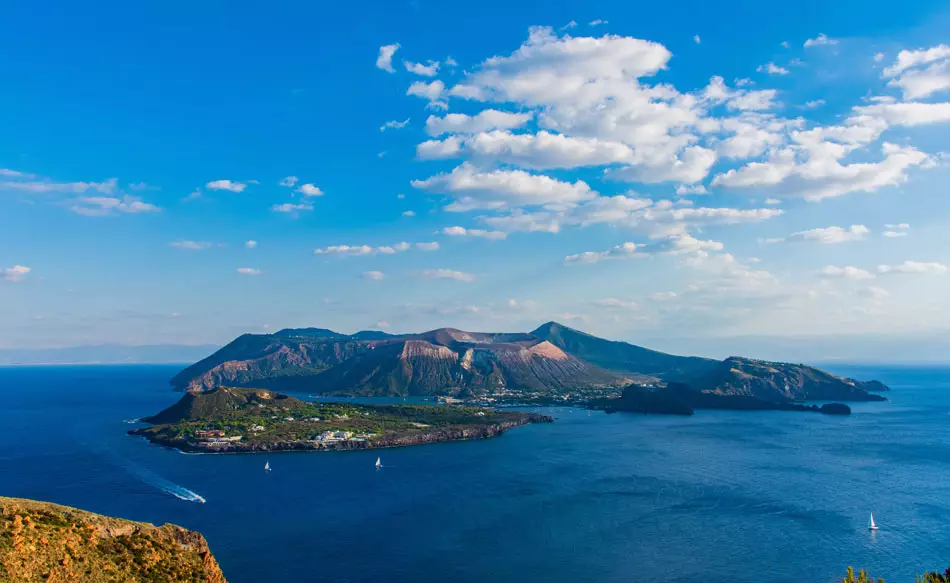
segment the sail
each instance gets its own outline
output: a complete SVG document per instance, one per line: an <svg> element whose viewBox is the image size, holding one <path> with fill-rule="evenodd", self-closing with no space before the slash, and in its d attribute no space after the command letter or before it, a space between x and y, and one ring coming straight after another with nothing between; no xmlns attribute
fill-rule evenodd
<svg viewBox="0 0 950 583"><path fill-rule="evenodd" d="M267 462L265 462L265 468L264 466L265 471L270 471L271 467L270 469L269 461Z"/></svg>
<svg viewBox="0 0 950 583"><path fill-rule="evenodd" d="M874 520L873 513L870 514L869 524L868 528L871 530L877 530L878 528Z"/></svg>
<svg viewBox="0 0 950 583"><path fill-rule="evenodd" d="M381 458L378 457L375 464L376 468L378 468L382 467Z"/></svg>

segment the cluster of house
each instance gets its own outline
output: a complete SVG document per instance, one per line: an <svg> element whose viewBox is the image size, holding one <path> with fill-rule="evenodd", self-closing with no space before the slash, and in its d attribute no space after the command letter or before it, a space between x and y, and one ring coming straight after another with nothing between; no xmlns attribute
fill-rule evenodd
<svg viewBox="0 0 950 583"><path fill-rule="evenodd" d="M347 441L365 441L375 435L371 433L366 433L356 434L351 431L326 431L313 438L316 443L329 445Z"/></svg>
<svg viewBox="0 0 950 583"><path fill-rule="evenodd" d="M205 448L211 449L231 444L242 440L243 436L226 436L224 430L196 430L194 433L194 445Z"/></svg>

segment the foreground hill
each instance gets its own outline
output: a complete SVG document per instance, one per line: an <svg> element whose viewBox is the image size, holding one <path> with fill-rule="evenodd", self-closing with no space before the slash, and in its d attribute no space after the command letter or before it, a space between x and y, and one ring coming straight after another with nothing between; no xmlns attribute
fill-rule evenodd
<svg viewBox="0 0 950 583"><path fill-rule="evenodd" d="M171 381L179 390L204 391L223 385L264 387L276 390L355 395L441 395L471 397L498 395L537 396L571 395L590 398L617 393L628 384L683 383L700 392L728 396L751 396L771 402L802 400L882 400L873 391L887 390L881 383L849 380L809 366L733 357L723 360L671 355L627 343L602 339L551 321L530 333L472 333L446 327L419 334L393 335L369 330L347 335L320 328L286 329L271 335L243 335L207 358L185 369Z"/></svg>
<svg viewBox="0 0 950 583"><path fill-rule="evenodd" d="M498 436L508 429L532 423L545 423L553 421L551 417L519 411L499 411L478 407L452 407L409 405L361 405L346 403L307 402L265 389L220 387L204 392L187 392L176 404L157 414L143 419L153 427L129 430L130 434L144 437L155 443L185 451L218 453L229 452L354 450L406 446L445 441L480 439Z"/></svg>
<svg viewBox="0 0 950 583"><path fill-rule="evenodd" d="M149 524L107 517L60 505L23 499L0 497L0 581L106 583L136 581L149 581L225 583L225 578L201 534L168 524L159 527Z"/></svg>

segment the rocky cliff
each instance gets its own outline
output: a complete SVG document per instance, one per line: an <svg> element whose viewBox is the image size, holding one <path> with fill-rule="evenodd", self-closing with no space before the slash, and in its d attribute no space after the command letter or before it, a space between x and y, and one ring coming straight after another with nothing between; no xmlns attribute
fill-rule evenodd
<svg viewBox="0 0 950 583"><path fill-rule="evenodd" d="M60 505L21 499L0 497L0 581L32 583L105 583L138 581L212 583L225 583L225 579L203 536L170 524L159 527L149 524L107 517Z"/></svg>

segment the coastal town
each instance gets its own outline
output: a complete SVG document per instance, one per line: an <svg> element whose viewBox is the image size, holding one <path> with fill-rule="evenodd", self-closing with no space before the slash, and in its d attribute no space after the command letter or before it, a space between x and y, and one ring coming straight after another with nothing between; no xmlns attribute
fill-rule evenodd
<svg viewBox="0 0 950 583"><path fill-rule="evenodd" d="M290 450L345 450L416 445L433 442L494 437L510 428L528 424L549 422L554 419L543 415L456 403L445 405L372 405L332 402L309 402L268 390L223 387L201 393L186 393L176 404L153 416L141 420L150 426L130 430L129 434L144 437L154 443L185 451L220 453Z"/></svg>

